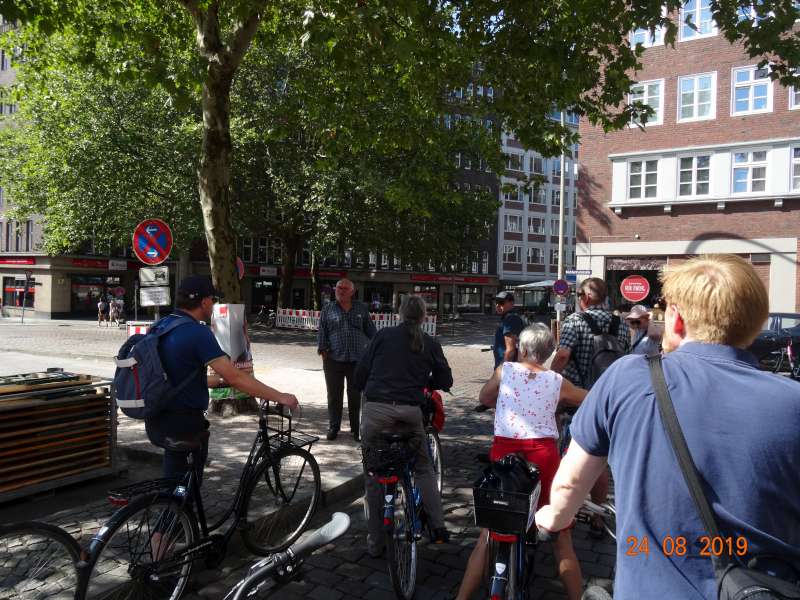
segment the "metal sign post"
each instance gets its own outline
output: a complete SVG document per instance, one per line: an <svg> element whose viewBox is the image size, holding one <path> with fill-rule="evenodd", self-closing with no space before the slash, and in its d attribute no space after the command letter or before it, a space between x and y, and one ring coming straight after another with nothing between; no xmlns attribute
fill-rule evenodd
<svg viewBox="0 0 800 600"><path fill-rule="evenodd" d="M566 153L564 148L565 136L562 139L562 149L560 165L560 188L559 221L558 252L558 259L557 263L558 273L558 280L564 280L564 252L565 208L566 200L565 195ZM560 324L562 312L561 307L564 306L558 303L556 313L556 319ZM562 130L566 127L565 116L565 111L562 109L560 120Z"/></svg>
<svg viewBox="0 0 800 600"><path fill-rule="evenodd" d="M32 271L28 270L25 270L25 286L23 292L23 296L21 318L21 324L24 324L25 308L26 310L27 298L28 290L30 285L30 281L32 276Z"/></svg>

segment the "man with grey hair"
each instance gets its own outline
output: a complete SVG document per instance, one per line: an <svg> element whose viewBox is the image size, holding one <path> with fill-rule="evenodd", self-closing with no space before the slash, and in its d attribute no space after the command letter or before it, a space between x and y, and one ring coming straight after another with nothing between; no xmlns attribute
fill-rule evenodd
<svg viewBox="0 0 800 600"><path fill-rule="evenodd" d="M327 392L329 419L328 440L333 440L337 437L341 424L345 378L347 382L348 410L350 429L354 439L360 441L359 427L361 395L354 383L354 369L369 341L375 336L376 330L366 305L353 299L355 288L352 282L346 278L337 282L335 289L335 302L328 303L321 312L318 336L318 353L322 358Z"/></svg>

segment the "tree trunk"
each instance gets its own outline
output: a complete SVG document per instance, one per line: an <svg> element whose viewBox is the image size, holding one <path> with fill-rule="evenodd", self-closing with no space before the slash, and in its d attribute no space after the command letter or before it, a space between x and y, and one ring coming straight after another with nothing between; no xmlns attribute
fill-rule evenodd
<svg viewBox="0 0 800 600"><path fill-rule="evenodd" d="M304 307L292 307L292 288L294 277L296 256L300 245L299 238L295 235L287 236L282 239L282 258L281 275L278 305L279 308L306 308Z"/></svg>
<svg viewBox="0 0 800 600"><path fill-rule="evenodd" d="M317 311L321 310L321 294L319 274L319 258L317 253L312 250L311 255L311 271L310 275L311 279L312 307L313 310Z"/></svg>
<svg viewBox="0 0 800 600"><path fill-rule="evenodd" d="M230 95L232 79L232 71L210 61L202 90L203 130L201 159L198 171L200 200L203 216L213 282L216 289L221 292L227 303L241 303L241 290L235 263L235 243L230 210L230 188L232 157L232 144L230 132Z"/></svg>

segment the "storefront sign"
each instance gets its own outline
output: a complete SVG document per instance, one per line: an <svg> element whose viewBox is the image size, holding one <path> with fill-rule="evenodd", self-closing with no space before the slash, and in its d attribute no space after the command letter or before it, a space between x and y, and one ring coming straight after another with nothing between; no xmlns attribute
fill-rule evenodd
<svg viewBox="0 0 800 600"><path fill-rule="evenodd" d="M629 270L630 271L655 270L661 270L667 263L666 259L655 257L633 257L629 258L608 258L606 261L606 270L611 271Z"/></svg>
<svg viewBox="0 0 800 600"><path fill-rule="evenodd" d="M274 266L260 266L258 272L259 276L264 277L276 277L278 274L278 268Z"/></svg>
<svg viewBox="0 0 800 600"><path fill-rule="evenodd" d="M0 265L35 265L35 258L0 258Z"/></svg>
<svg viewBox="0 0 800 600"><path fill-rule="evenodd" d="M163 267L144 267L139 270L139 280L141 285L146 287L153 286L161 286L168 285L169 281L169 268L165 266Z"/></svg>
<svg viewBox="0 0 800 600"><path fill-rule="evenodd" d="M173 243L172 233L168 225L160 219L147 219L136 226L133 235L133 252L144 263L150 265L158 265L167 259L171 251Z"/></svg>
<svg viewBox="0 0 800 600"><path fill-rule="evenodd" d="M71 262L72 266L77 267L88 268L109 269L109 261L101 259L72 259Z"/></svg>
<svg viewBox="0 0 800 600"><path fill-rule="evenodd" d="M120 260L110 259L108 262L108 267L110 271L126 271L128 264L126 260Z"/></svg>
<svg viewBox="0 0 800 600"><path fill-rule="evenodd" d="M347 271L339 271L319 270L319 279L339 279L347 277ZM311 276L311 271L307 268L296 268L294 272L294 276L300 278L307 278Z"/></svg>
<svg viewBox="0 0 800 600"><path fill-rule="evenodd" d="M427 282L450 283L490 284L490 281L488 277L473 276L462 276L458 275L454 276L449 275L427 274L411 274L410 279L414 282Z"/></svg>
<svg viewBox="0 0 800 600"><path fill-rule="evenodd" d="M647 279L639 275L632 275L624 279L621 284L620 289L622 296L630 302L639 302L647 298L650 292L650 284Z"/></svg>
<svg viewBox="0 0 800 600"><path fill-rule="evenodd" d="M144 307L151 306L165 306L171 304L170 292L170 288L166 286L161 287L144 287L140 288L140 306Z"/></svg>

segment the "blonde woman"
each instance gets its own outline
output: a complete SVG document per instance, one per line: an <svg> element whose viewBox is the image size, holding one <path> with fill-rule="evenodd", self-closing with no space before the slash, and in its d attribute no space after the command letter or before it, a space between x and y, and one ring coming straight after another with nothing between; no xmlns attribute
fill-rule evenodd
<svg viewBox="0 0 800 600"><path fill-rule="evenodd" d="M539 468L541 481L540 506L548 504L551 484L560 462L557 446L558 433L555 414L559 402L578 407L587 391L572 385L567 379L543 366L555 349L555 341L547 326L537 323L523 330L519 339L519 362L506 362L500 365L480 392L479 399L482 405L495 408L494 440L490 452L490 458L496 461L508 454L519 453ZM582 593L582 577L571 539L571 533L567 528L554 540L554 552L559 575L565 587L569 600L579 600ZM468 600L479 586L486 570L488 529L481 532L470 559L456 599Z"/></svg>

